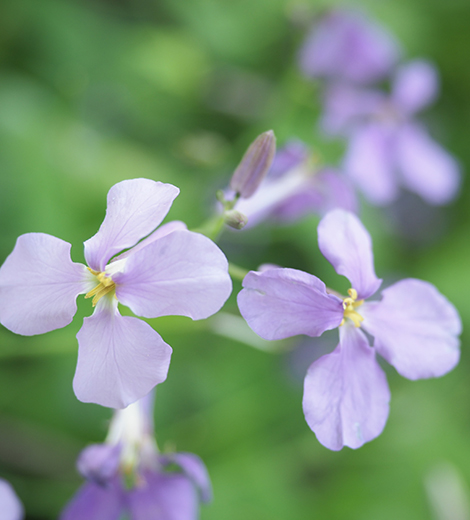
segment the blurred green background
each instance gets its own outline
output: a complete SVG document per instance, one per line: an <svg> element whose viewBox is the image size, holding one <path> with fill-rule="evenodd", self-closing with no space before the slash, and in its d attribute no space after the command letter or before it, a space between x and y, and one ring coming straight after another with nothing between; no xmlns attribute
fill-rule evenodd
<svg viewBox="0 0 470 520"><path fill-rule="evenodd" d="M303 78L296 67L296 54L314 13L333 2L286 0L2 0L0 14L0 262L7 257L20 233L44 231L72 243L72 259L83 262L82 243L96 232L104 216L106 193L113 184L126 178L145 177L175 184L182 190L168 218L185 220L191 229L200 225L213 209L215 190L225 186L243 151L258 133L273 128L280 144L292 136L304 139L326 163L337 163L343 150L341 143L325 141L315 127L320 108L319 85ZM156 428L159 445L199 454L207 464L214 486L215 501L202 509L201 520L254 519L461 520L470 518L470 362L467 355L468 333L462 335L462 359L459 367L442 379L410 382L386 367L392 394L390 418L382 436L356 451L331 452L319 444L305 422L301 406L303 377L311 360L336 342L334 333L321 342L270 344L254 341L258 348L217 334L221 318L199 322L178 317L150 321L174 350L168 380L157 388ZM91 307L79 297L79 314L70 326L46 335L24 338L0 328L0 476L11 481L26 507L28 520L53 519L82 482L75 470L75 457L86 444L104 440L111 410L78 402L71 390L77 352L76 333ZM437 104L423 116L434 136L460 159L464 173L470 163L470 31L470 4L465 0L369 0L357 4L391 30L403 44L405 57L427 57L436 63L442 75L442 92ZM432 211L415 199L403 199L424 222L422 231L404 235L415 219L399 205L384 211L363 206L363 220L373 236L377 275L389 280L410 276L431 280L459 309L466 329L470 324L469 295L469 187L465 177L461 197L451 206ZM249 270L269 261L312 272L337 289L343 283L317 251L315 215L295 224L277 229L266 225L243 232L227 232L219 243L231 260ZM237 316L235 297L241 286L235 281L234 294L223 311Z"/></svg>

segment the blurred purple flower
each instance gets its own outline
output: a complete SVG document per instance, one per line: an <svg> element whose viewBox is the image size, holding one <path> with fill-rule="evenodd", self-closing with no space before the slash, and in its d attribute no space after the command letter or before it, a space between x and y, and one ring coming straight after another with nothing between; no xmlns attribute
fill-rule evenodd
<svg viewBox="0 0 470 520"><path fill-rule="evenodd" d="M389 73L396 62L400 53L398 45L389 33L359 12L348 10L329 11L325 16L321 17L313 27L300 51L299 58L299 65L304 74L309 77L342 80L355 83L368 83L381 79Z"/></svg>
<svg viewBox="0 0 470 520"><path fill-rule="evenodd" d="M266 219L270 219L289 222L301 218L309 213L323 214L333 208L339 207L351 211L357 211L357 201L350 180L332 168L324 168L318 171L308 165L309 150L301 141L291 141L277 152L270 171L255 193L249 199L239 199L234 208L248 218L248 226L253 226Z"/></svg>
<svg viewBox="0 0 470 520"><path fill-rule="evenodd" d="M71 322L76 311L76 297L86 292L86 298L93 298L94 314L86 319L77 335L79 346L78 361L74 381L74 391L80 400L120 409L146 394L157 384L165 380L170 362L171 348L150 325L134 317L120 316L117 301L127 306L137 315L149 318L176 314L198 319L205 319L219 310L232 291L226 258L217 246L205 236L188 231L182 222L169 222L149 235L162 221L179 191L175 186L146 179L121 181L109 190L106 216L97 234L85 242L85 255L89 268L70 260L70 244L47 234L31 233L20 236L13 251L0 269L0 322L13 332L25 335L39 334L63 327ZM113 256L126 248L132 248L117 256Z"/></svg>
<svg viewBox="0 0 470 520"><path fill-rule="evenodd" d="M105 444L89 446L80 455L77 466L82 474L88 480L77 493L61 514L60 520L119 520L124 514L131 520L197 520L200 502L209 502L212 498L212 490L207 470L198 456L188 453L160 454L156 445L153 430L153 393L124 409L116 411L111 424L109 433Z"/></svg>
<svg viewBox="0 0 470 520"><path fill-rule="evenodd" d="M363 302L379 289L382 281L375 276L370 236L356 216L343 210L334 210L321 219L318 229L319 248L338 273L347 277L352 285L347 298L327 289L322 281L312 275L293 269L270 269L261 273L252 271L245 277L238 301L241 314L256 333L265 339L272 340L303 334L315 337L339 326L340 345L330 354L325 355L310 365L304 384L303 408L307 422L321 443L334 451L346 446L357 448L381 434L388 416L390 394L385 375L376 359L376 352L385 358L402 375L412 380L440 376L451 370L459 360L459 335L461 331L460 317L452 304L429 283L415 279L403 279L384 290L380 301ZM373 349L363 331L374 337Z"/></svg>
<svg viewBox="0 0 470 520"><path fill-rule="evenodd" d="M13 488L7 481L0 479L0 520L22 520L24 517L24 509Z"/></svg>
<svg viewBox="0 0 470 520"><path fill-rule="evenodd" d="M400 185L419 195L428 203L438 205L447 203L456 197L460 183L460 173L458 164L452 156L429 136L425 128L414 120L416 113L430 104L437 96L438 80L435 68L428 62L417 60L398 68L389 97L380 91L364 90L344 84L332 86L327 93L323 126L326 132L332 134L347 134L348 146L344 162L344 170L362 191L370 202L379 205L389 204L397 198Z"/></svg>

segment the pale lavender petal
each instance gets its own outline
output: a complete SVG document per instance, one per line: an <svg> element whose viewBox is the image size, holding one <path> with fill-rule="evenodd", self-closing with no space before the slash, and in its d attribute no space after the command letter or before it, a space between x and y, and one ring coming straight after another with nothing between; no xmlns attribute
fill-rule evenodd
<svg viewBox="0 0 470 520"><path fill-rule="evenodd" d="M113 408L124 408L147 394L153 387L166 379L172 350L153 329L150 325L136 318L121 316L117 308L117 302L110 305L105 296L98 303L92 316L84 319L84 323L77 335L79 345L78 360L73 385L77 398L84 402L91 402Z"/></svg>
<svg viewBox="0 0 470 520"><path fill-rule="evenodd" d="M277 177L282 175L302 164L308 159L309 153L308 147L300 140L293 140L287 142L284 146L277 151L268 174L269 177Z"/></svg>
<svg viewBox="0 0 470 520"><path fill-rule="evenodd" d="M353 288L357 291L359 299L367 298L376 292L382 281L376 277L374 268L371 237L358 218L352 213L338 209L328 213L320 222L318 229L318 241L321 252L333 266L338 274L345 276L349 279Z"/></svg>
<svg viewBox="0 0 470 520"><path fill-rule="evenodd" d="M362 325L367 332L374 336L374 347L403 376L413 380L423 378L438 377L450 371L459 362L459 336L461 329L461 322L455 307L430 283L414 279L405 279L384 290L380 302L367 302L359 309L364 319Z"/></svg>
<svg viewBox="0 0 470 520"><path fill-rule="evenodd" d="M212 500L212 487L208 472L206 467L200 458L195 454L182 452L160 456L160 462L165 465L173 463L178 465L183 471L186 476L191 480L198 490L201 498L202 502L207 503Z"/></svg>
<svg viewBox="0 0 470 520"><path fill-rule="evenodd" d="M171 233L153 242L143 249L128 257L123 271L112 277L117 284L116 295L121 303L130 307L135 314L150 318L167 315L183 315L196 319L204 319L218 311L230 295L232 286L225 255L211 240L201 234L182 230Z"/></svg>
<svg viewBox="0 0 470 520"><path fill-rule="evenodd" d="M316 179L317 183L323 195L323 201L320 213L324 214L336 208L340 208L357 214L358 208L358 202L355 191L350 181L346 176L331 168L326 168L317 173Z"/></svg>
<svg viewBox="0 0 470 520"><path fill-rule="evenodd" d="M363 123L366 119L380 112L386 101L385 95L381 92L373 90L360 88L354 86L348 83L334 83L326 88L323 105L324 105L324 111L321 122L321 128L327 135L340 135L348 133L351 130L359 123Z"/></svg>
<svg viewBox="0 0 470 520"><path fill-rule="evenodd" d="M280 176L268 176L260 186L257 192L250 199L242 199L237 202L235 209L248 217L248 226L254 225L273 214L275 210L291 197L295 196L307 189L310 184L313 171L306 164L302 164Z"/></svg>
<svg viewBox="0 0 470 520"><path fill-rule="evenodd" d="M390 394L385 375L376 360L374 350L369 346L365 335L351 324L347 323L340 328L340 345L330 354L324 355L310 366L304 384L303 409L307 423L316 435L320 443L332 450L341 450L345 445L355 449L376 437L382 432L388 417Z"/></svg>
<svg viewBox="0 0 470 520"><path fill-rule="evenodd" d="M103 487L93 483L87 483L81 487L77 493L62 512L59 520L120 520L123 509L123 505L122 492L118 483L116 482L106 487Z"/></svg>
<svg viewBox="0 0 470 520"><path fill-rule="evenodd" d="M340 208L357 213L357 199L352 185L350 180L336 171L330 168L326 168L311 176L310 182L305 182L305 185L294 195L288 198L273 209L271 216L277 220L288 221L292 221L300 218L310 213L317 213L322 215L335 208Z"/></svg>
<svg viewBox="0 0 470 520"><path fill-rule="evenodd" d="M326 288L323 282L314 276L295 269L281 268L272 268L261 273L252 271L247 274L243 282L244 289L238 294L238 304L241 314L251 328L261 337L268 340L281 339L301 334L312 336L320 336L324 331L332 329L340 325L343 317L342 301L337 297L326 292Z"/></svg>
<svg viewBox="0 0 470 520"><path fill-rule="evenodd" d="M343 10L330 13L321 19L313 28L301 50L299 58L301 70L308 76L341 79L356 82L370 82L379 79L388 73L396 61L399 53L397 44L385 30L357 12Z"/></svg>
<svg viewBox="0 0 470 520"><path fill-rule="evenodd" d="M103 271L110 258L124 249L131 247L155 229L161 222L168 212L173 201L179 193L179 189L172 185L145 179L133 179L123 181L113 186L108 192L106 216L99 230L95 235L85 242L85 257L89 266L96 271Z"/></svg>
<svg viewBox="0 0 470 520"><path fill-rule="evenodd" d="M110 482L117 473L120 461L121 445L101 444L93 444L82 450L77 460L77 468L80 474L88 480L103 486Z"/></svg>
<svg viewBox="0 0 470 520"><path fill-rule="evenodd" d="M129 491L126 496L128 509L132 520L198 520L199 502L196 490L192 482L183 473L165 473L161 474L148 472L144 475L142 484Z"/></svg>
<svg viewBox="0 0 470 520"><path fill-rule="evenodd" d="M0 479L0 520L22 520L24 516L24 512L23 507L15 492L13 488L7 481Z"/></svg>
<svg viewBox="0 0 470 520"><path fill-rule="evenodd" d="M71 322L77 309L76 298L79 294L84 293L91 289L90 280L91 275L83 265L70 261L70 244L50 235L39 233L29 233L19 237L14 249L0 269L0 322L6 327L16 333L24 335L40 334L66 326Z"/></svg>
<svg viewBox="0 0 470 520"><path fill-rule="evenodd" d="M416 193L429 203L439 205L448 203L457 196L460 185L460 169L456 159L430 137L422 127L416 124L407 124L402 127L397 135L396 160L402 176L402 183L411 191Z"/></svg>
<svg viewBox="0 0 470 520"><path fill-rule="evenodd" d="M187 226L184 222L180 221L171 221L159 227L154 232L131 249L119 255L112 260L111 263L117 260L123 259L137 252L156 240L161 238L175 231L183 230L187 230Z"/></svg>
<svg viewBox="0 0 470 520"><path fill-rule="evenodd" d="M392 88L392 100L400 109L409 114L415 113L431 103L437 96L439 85L438 75L435 67L429 62L422 60L415 60L400 67L397 71Z"/></svg>
<svg viewBox="0 0 470 520"><path fill-rule="evenodd" d="M385 205L390 203L398 196L398 186L394 169L393 135L390 130L382 125L371 123L360 127L353 133L349 142L343 165L344 170L357 185L371 203L378 205Z"/></svg>

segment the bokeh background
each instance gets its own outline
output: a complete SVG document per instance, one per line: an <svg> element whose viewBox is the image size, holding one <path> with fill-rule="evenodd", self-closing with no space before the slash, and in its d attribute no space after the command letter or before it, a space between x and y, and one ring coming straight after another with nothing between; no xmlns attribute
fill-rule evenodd
<svg viewBox="0 0 470 520"><path fill-rule="evenodd" d="M327 141L315 125L320 111L319 85L301 76L295 57L314 15L333 2L288 0L2 0L0 12L0 262L12 251L18 234L34 231L46 232L72 243L72 259L83 262L82 242L95 233L104 217L106 193L113 184L126 178L145 177L175 184L182 190L169 215L197 228L213 211L215 190L225 186L243 151L258 133L273 128L280 144L293 137L304 139L324 163L337 164L345 147L340 141ZM226 335L240 337L244 323L228 321L226 314L238 316L234 295L218 318L197 323L181 317L149 320L174 350L168 380L158 387L155 416L159 448L195 452L205 460L213 482L215 501L202 509L201 520L241 519L461 520L470 518L470 387L469 334L463 332L461 365L442 379L410 382L386 367L392 397L390 418L382 436L356 451L331 452L319 444L306 424L301 407L303 377L311 360L335 345L334 333L318 343L301 339L268 345L247 333L247 342ZM466 330L470 326L469 223L470 112L470 4L465 0L364 0L356 5L384 25L401 41L406 58L426 57L435 62L441 73L442 91L438 102L423 115L433 136L458 157L465 175L461 194L454 204L437 210L407 195L387 211L363 205L362 218L373 236L377 274L389 281L409 275L431 281L459 308ZM24 338L0 328L0 476L11 481L26 507L28 520L54 519L82 482L75 469L75 458L86 444L104 440L111 410L78 402L71 389L77 353L76 335L83 316L90 313L89 303L79 297L79 314L70 326L46 335ZM229 259L249 270L267 261L312 272L340 291L348 287L316 250L316 215L300 222L279 228L266 224L247 231L225 233L220 242Z"/></svg>

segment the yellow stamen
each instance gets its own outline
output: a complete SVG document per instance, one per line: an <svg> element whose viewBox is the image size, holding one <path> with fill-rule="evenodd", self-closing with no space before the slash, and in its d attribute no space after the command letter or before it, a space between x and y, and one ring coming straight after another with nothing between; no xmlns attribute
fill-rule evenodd
<svg viewBox="0 0 470 520"><path fill-rule="evenodd" d="M349 297L343 299L344 316L340 326L344 324L346 318L350 318L358 329L364 319L355 309L363 304L364 300L357 301L357 290L350 288L348 291Z"/></svg>
<svg viewBox="0 0 470 520"><path fill-rule="evenodd" d="M85 298L93 298L92 303L93 308L101 298L115 289L115 284L110 276L105 274L104 272L97 272L89 268L88 268L93 275L95 275L99 282L99 284L85 295Z"/></svg>

